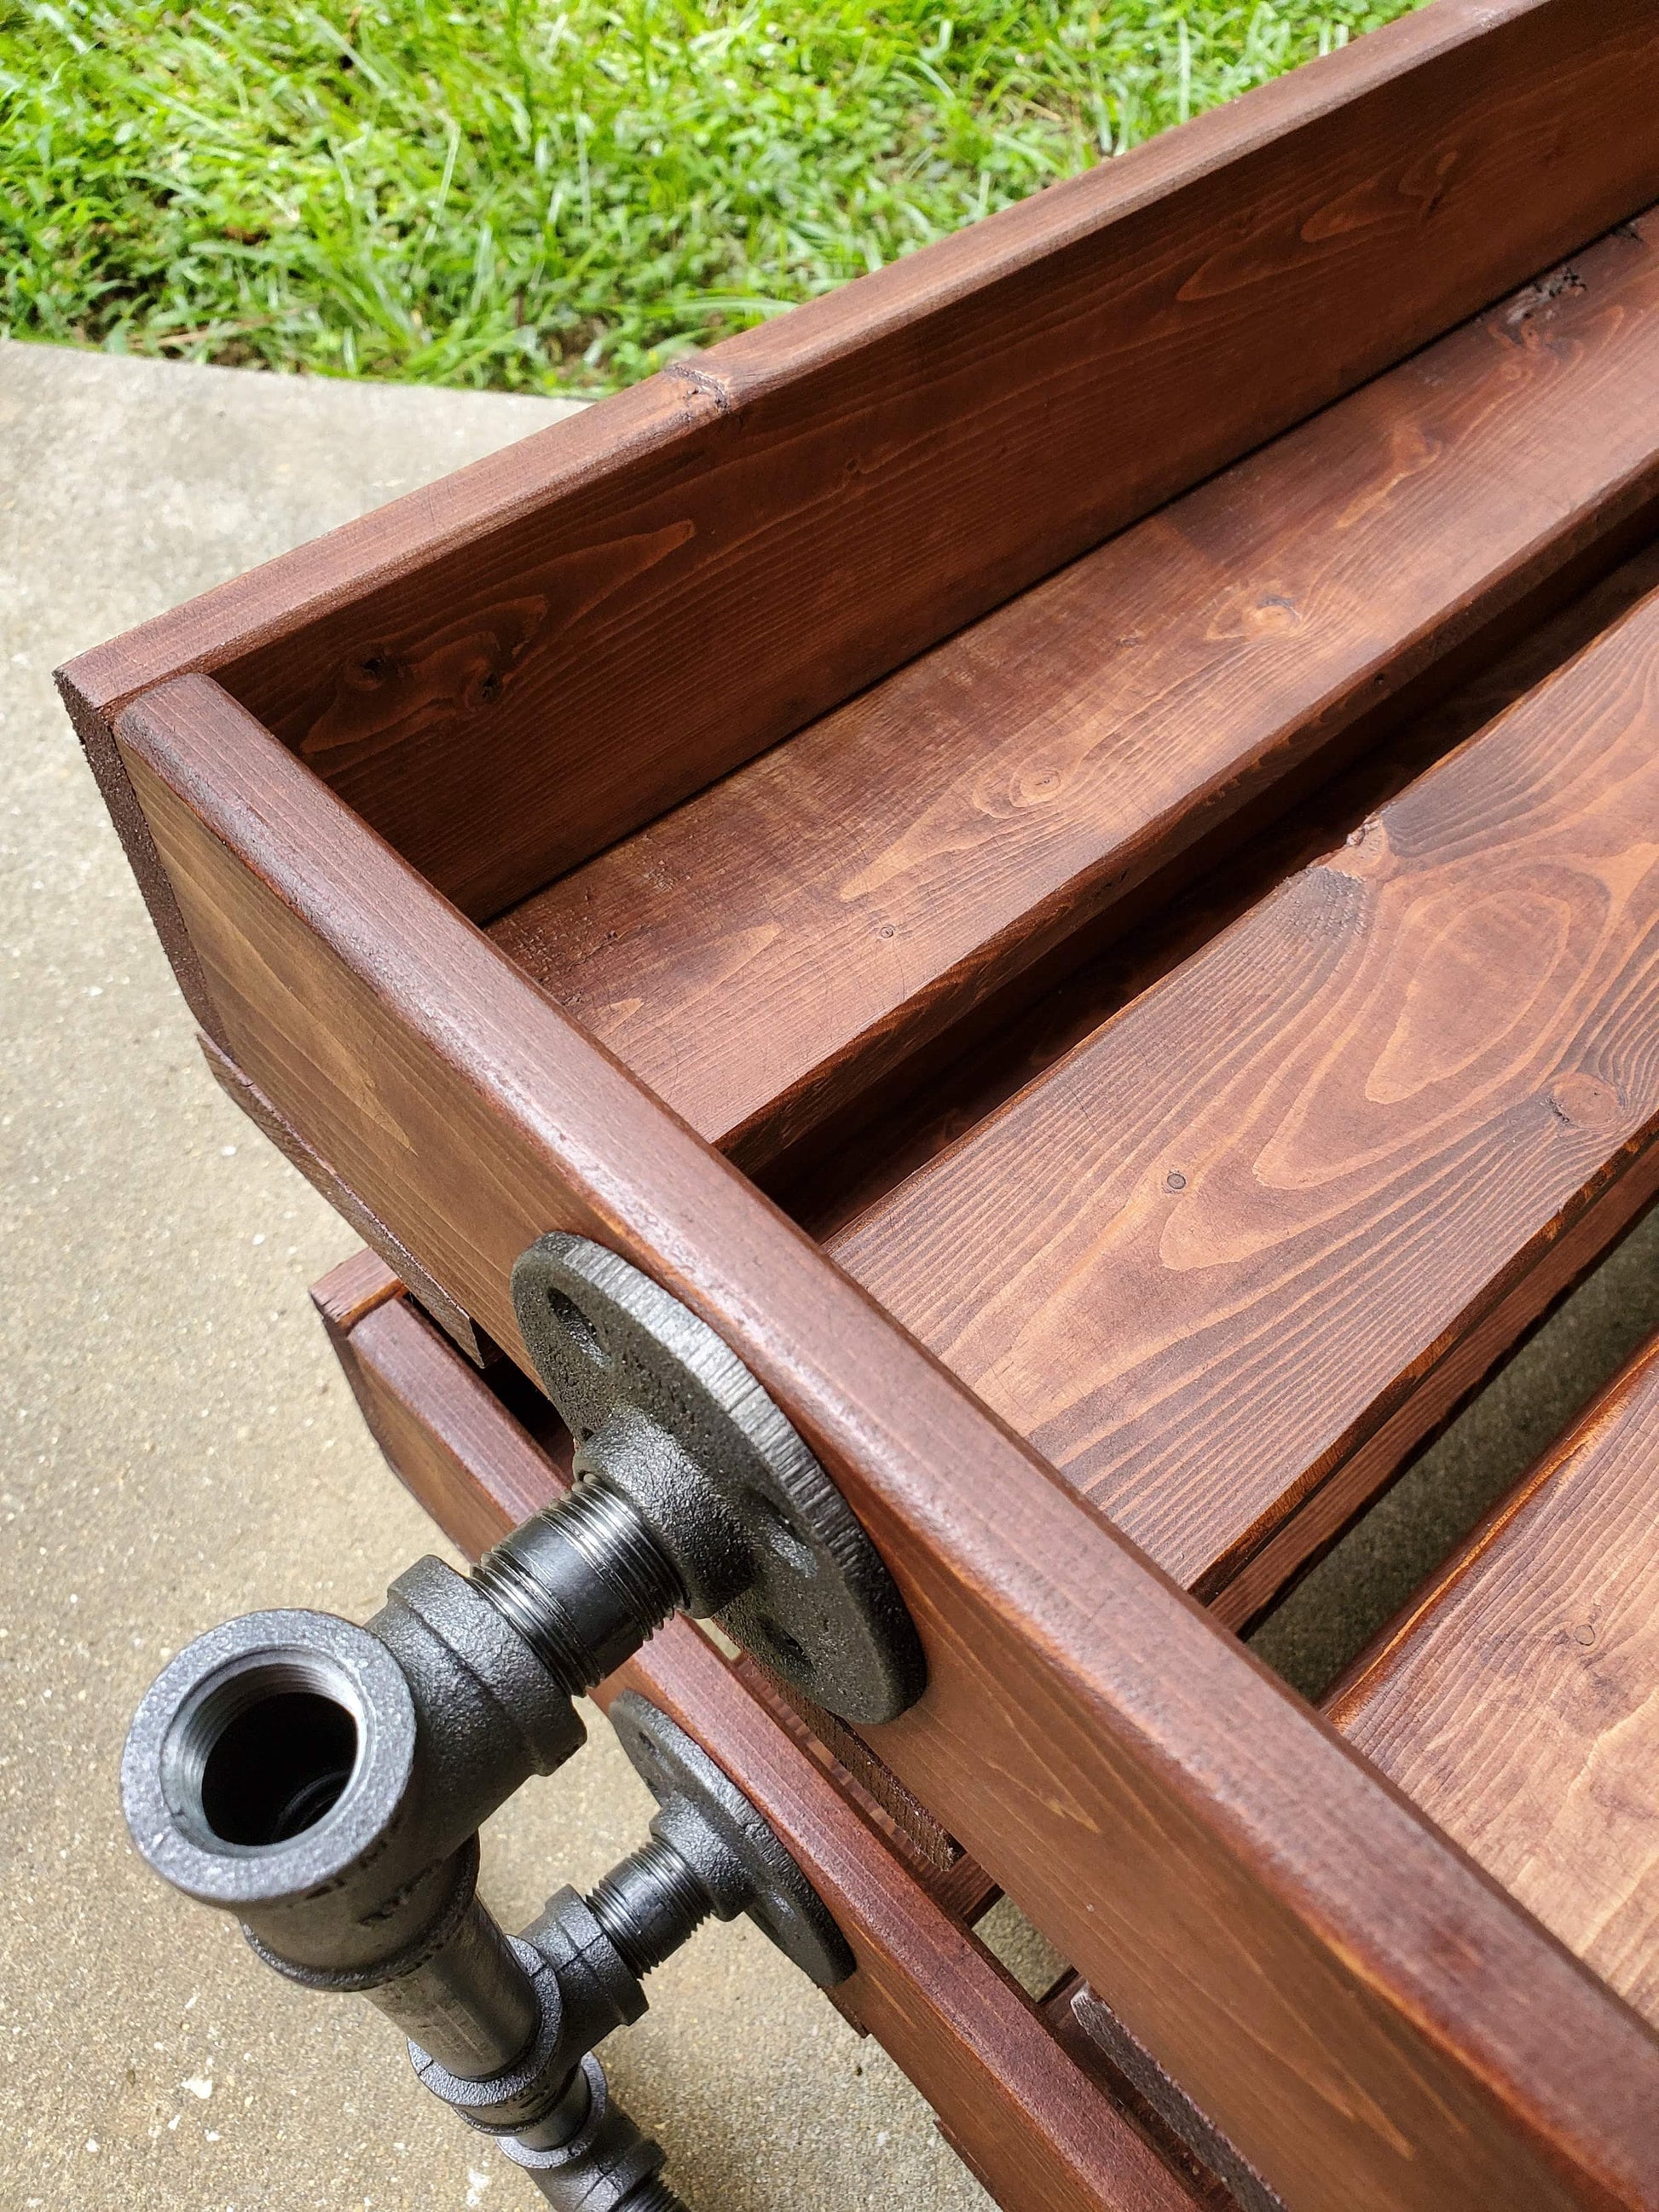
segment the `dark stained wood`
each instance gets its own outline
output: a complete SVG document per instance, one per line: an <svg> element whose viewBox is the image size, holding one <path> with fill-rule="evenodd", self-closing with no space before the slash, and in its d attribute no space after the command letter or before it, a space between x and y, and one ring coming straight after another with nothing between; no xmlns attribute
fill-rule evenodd
<svg viewBox="0 0 1659 2212"><path fill-rule="evenodd" d="M66 683L95 722L179 672L209 670L470 915L489 916L1396 360L1659 197L1659 46L1650 0L1443 0L1149 144L699 356L75 662Z"/></svg>
<svg viewBox="0 0 1659 2212"><path fill-rule="evenodd" d="M788 1727L817 1747L834 1761L842 1779L856 1786L868 1812L921 1862L930 1888L957 1917L970 1922L995 1900L999 1889L854 1730L775 1677L752 1658L739 1655L734 1668Z"/></svg>
<svg viewBox="0 0 1659 2212"><path fill-rule="evenodd" d="M1182 2175L1206 2212L1236 2212L1237 2200L1209 2168L1202 2164L1143 2095L1111 2062L1098 2043L1084 2030L1073 2010L1073 1997L1088 1985L1074 1972L1067 1972L1042 2001L1042 2010L1056 2038L1099 2087L1158 2151L1166 2164Z"/></svg>
<svg viewBox="0 0 1659 2212"><path fill-rule="evenodd" d="M831 1796L809 1755L732 1670L703 1650L690 1623L678 1619L596 1694L602 1705L629 1686L672 1711L754 1798L764 1789L792 1824L783 1831L854 1944L860 1970L841 1996L858 2024L872 2018L885 2046L948 2123L948 2132L1009 2212L1189 2212L1192 2197L1092 2086L1092 2075L1056 2043L1021 1994L924 1883L848 1812L845 1790ZM366 1254L331 1273L313 1292L370 1426L395 1471L450 1538L473 1557L563 1487L568 1479L402 1296L397 1279Z"/></svg>
<svg viewBox="0 0 1659 2212"><path fill-rule="evenodd" d="M1123 2027L1086 1983L1076 1983L1066 1996L1067 2009L1081 2034L1133 2088L1143 2106L1149 2108L1203 2173L1218 2185L1223 2200L1245 2212L1286 2212L1282 2201Z"/></svg>
<svg viewBox="0 0 1659 2212"><path fill-rule="evenodd" d="M507 1289L512 1259L536 1235L559 1226L595 1236L646 1268L717 1330L792 1418L866 1523L905 1595L929 1657L928 1692L903 1719L870 1734L882 1759L980 1862L1290 2204L1357 2212L1659 2203L1659 2116L1650 2095L1652 2045L1638 2024L1285 1690L908 1338L735 1170L662 1108L213 683L192 677L148 696L121 719L123 751L234 1052L252 1079L464 1307L520 1358Z"/></svg>
<svg viewBox="0 0 1659 2212"><path fill-rule="evenodd" d="M1577 659L1104 1026L991 1118L831 1241L838 1261L1161 1565L1236 1620L1247 1617L1346 1518L1659 1187L1659 595Z"/></svg>
<svg viewBox="0 0 1659 2212"><path fill-rule="evenodd" d="M963 1852L947 1872L939 1875L929 1872L926 1877L930 1892L951 1917L972 1929L1001 1897L1000 1888L972 1858Z"/></svg>
<svg viewBox="0 0 1659 2212"><path fill-rule="evenodd" d="M205 1032L198 1039L208 1068L227 1094L379 1255L392 1279L401 1280L477 1364L486 1364L495 1349L459 1305L324 1159L307 1143L223 1049Z"/></svg>
<svg viewBox="0 0 1659 2212"><path fill-rule="evenodd" d="M58 670L55 679L70 717L185 1001L208 1040L217 1037L217 1016L176 899L120 758L110 719L93 690L84 690L68 670Z"/></svg>
<svg viewBox="0 0 1659 2212"><path fill-rule="evenodd" d="M1467 664L1455 684L1422 705L1410 685L1381 732L1346 769L1302 792L1230 855L1204 867L1103 949L1044 990L1034 977L1011 1013L937 1070L904 1085L896 1098L849 1130L844 1119L795 1155L810 1152L804 1172L788 1173L789 1161L765 1179L781 1181L785 1208L820 1241L827 1241L1010 1099L1275 890L1285 878L1333 851L1393 799L1659 589L1659 516L1650 508L1619 534L1620 565L1578 590L1565 572L1567 601L1555 615L1534 622L1529 601L1517 610L1516 641L1505 644L1486 633L1453 660Z"/></svg>
<svg viewBox="0 0 1659 2212"><path fill-rule="evenodd" d="M1334 1723L1540 1921L1659 2029L1659 1339L1654 1340L1556 1445L1333 1693L1327 1708Z"/></svg>
<svg viewBox="0 0 1659 2212"><path fill-rule="evenodd" d="M635 1686L702 1741L788 1842L853 1947L860 1970L843 1993L857 2016L915 2081L999 2203L1014 2212L1192 2212L1192 2193L1144 2139L1118 2117L1006 1972L874 1836L814 1764L798 1750L687 1622L674 1622L597 1695L608 1705L610 1689Z"/></svg>
<svg viewBox="0 0 1659 2212"><path fill-rule="evenodd" d="M505 1531L535 1511L568 1485L568 1440L560 1458L533 1440L478 1373L454 1360L431 1324L404 1297L394 1280L394 1296L377 1303L347 1329L331 1323L330 1334L368 1424L392 1468L458 1546L475 1559ZM312 1293L328 1322L327 1297L337 1289L337 1271Z"/></svg>
<svg viewBox="0 0 1659 2212"><path fill-rule="evenodd" d="M495 940L702 1133L752 1170L1027 967L1331 749L1345 732L1611 533L1659 489L1659 219L1632 226L963 632L749 766L548 887L491 926Z"/></svg>
<svg viewBox="0 0 1659 2212"><path fill-rule="evenodd" d="M311 1297L337 1354L361 1321L377 1308L405 1297L406 1287L379 1254L368 1248L350 1255L311 1287Z"/></svg>

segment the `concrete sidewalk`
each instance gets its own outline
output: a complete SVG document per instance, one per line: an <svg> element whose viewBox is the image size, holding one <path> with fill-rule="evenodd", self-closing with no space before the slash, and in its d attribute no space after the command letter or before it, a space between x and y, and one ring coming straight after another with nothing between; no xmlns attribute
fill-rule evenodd
<svg viewBox="0 0 1659 2212"><path fill-rule="evenodd" d="M366 2007L308 1998L256 1966L233 1928L166 1893L131 1855L116 1801L116 1764L131 1710L168 1653L223 1616L262 1604L315 1604L361 1620L432 1534L364 1431L304 1294L307 1284L354 1247L350 1232L217 1092L52 689L50 670L71 653L564 412L555 403L273 377L0 344L0 747L3 747L4 1103L3 1594L0 1595L0 2202L53 2212L300 2212L300 2208L512 2208L541 2203L520 2175L418 2090L387 2027ZM619 2096L671 2150L671 2173L696 2212L847 2212L849 2207L981 2208L989 2202L939 2141L921 2100L744 1924L711 1929L653 1981L653 2010L608 2054ZM589 1750L560 1778L526 1790L486 1834L485 1893L511 1926L523 1923L557 1882L589 1880L639 1838L650 1802L600 1722Z"/></svg>

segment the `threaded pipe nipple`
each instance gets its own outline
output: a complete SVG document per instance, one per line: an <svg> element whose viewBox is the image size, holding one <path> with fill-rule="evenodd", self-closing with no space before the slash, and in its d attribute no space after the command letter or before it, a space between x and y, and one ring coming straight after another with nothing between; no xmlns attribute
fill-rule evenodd
<svg viewBox="0 0 1659 2212"><path fill-rule="evenodd" d="M471 1578L518 1630L568 1696L579 1696L624 1662L683 1601L684 1593L672 1564L629 1501L599 1479L582 1480L565 1498L528 1519L482 1559Z"/></svg>
<svg viewBox="0 0 1659 2212"><path fill-rule="evenodd" d="M714 1900L696 1874L669 1844L655 1838L611 1869L586 1899L588 1906L629 1970L641 1979L678 1949L714 1911Z"/></svg>

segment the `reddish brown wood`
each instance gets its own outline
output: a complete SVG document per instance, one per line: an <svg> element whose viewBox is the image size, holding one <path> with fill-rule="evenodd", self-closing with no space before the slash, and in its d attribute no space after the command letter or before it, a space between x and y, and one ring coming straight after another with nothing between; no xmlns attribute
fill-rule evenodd
<svg viewBox="0 0 1659 2212"><path fill-rule="evenodd" d="M394 1470L455 1543L473 1558L568 1485L568 1443L561 1459L532 1441L480 1374L450 1359L432 1326L409 1304L394 1281L394 1296L378 1303L347 1329L331 1325L330 1333L368 1424ZM330 1276L313 1291L326 1322L338 1277Z"/></svg>
<svg viewBox="0 0 1659 2212"><path fill-rule="evenodd" d="M1492 1361L1659 1188L1659 881L1648 858L1659 832L1659 596L1371 819L1331 858L1302 872L831 1243L842 1264L1183 1583L1242 1619L1379 1485Z"/></svg>
<svg viewBox="0 0 1659 2212"><path fill-rule="evenodd" d="M1659 196L1659 40L1647 0L1443 0L1124 156L744 335L81 659L67 679L95 726L141 691L185 670L210 670L471 915L495 913L1137 518L1355 386Z"/></svg>
<svg viewBox="0 0 1659 2212"><path fill-rule="evenodd" d="M1555 1446L1332 1694L1328 1708L1334 1723L1536 1917L1659 2029L1659 1339L1655 1339Z"/></svg>
<svg viewBox="0 0 1659 2212"><path fill-rule="evenodd" d="M227 1094L369 1245L386 1267L389 1278L404 1284L476 1364L483 1365L495 1353L494 1346L391 1231L301 1137L214 1039L204 1033L198 1039L208 1068Z"/></svg>
<svg viewBox="0 0 1659 2212"><path fill-rule="evenodd" d="M946 2124L951 2140L969 2148L974 2169L1007 2212L1191 2212L1188 2187L1101 2097L1089 2076L1053 2038L1035 2007L986 1950L930 1897L926 1887L876 1839L814 1764L793 1748L764 1711L744 1693L707 1643L681 1621L662 1633L610 1686L636 1686L706 1744L793 1850L853 1946L860 1971L845 1993L861 2022L896 2057Z"/></svg>
<svg viewBox="0 0 1659 2212"><path fill-rule="evenodd" d="M1133 2096L1124 2100L1140 2117L1150 2140L1158 2144L1170 2163L1203 2176L1207 2200L1244 2212L1286 2212L1282 2200L1127 2032L1087 1984L1072 1975L1050 1996L1044 2009L1054 2019L1062 2003L1073 2031L1061 2039L1081 2057L1081 2046L1092 2050L1106 2078L1122 2081Z"/></svg>
<svg viewBox="0 0 1659 2212"><path fill-rule="evenodd" d="M866 1802L866 1809L921 1862L929 1887L955 1917L971 1923L1000 1894L995 1885L855 1732L746 1657L738 1657L734 1668L788 1727L820 1747Z"/></svg>
<svg viewBox="0 0 1659 2212"><path fill-rule="evenodd" d="M755 1799L763 1794L791 1823L783 1831L854 1944L860 1969L842 1997L859 2023L867 2022L948 2124L948 2131L1008 2212L1189 2212L1192 2198L1094 2086L985 1951L847 1806L783 1727L679 1619L650 1642L625 1671L596 1692L602 1705L629 1686L672 1711ZM360 1403L393 1469L452 1539L473 1557L562 1487L566 1479L475 1374L400 1296L401 1285L368 1255L358 1255L313 1291Z"/></svg>
<svg viewBox="0 0 1659 2212"><path fill-rule="evenodd" d="M380 1255L369 1248L353 1254L312 1286L311 1297L337 1354L341 1354L356 1325L378 1307L404 1297L406 1288Z"/></svg>
<svg viewBox="0 0 1659 2212"><path fill-rule="evenodd" d="M1352 2211L1659 2203L1659 2121L1650 2095L1652 2045L1632 2018L1254 1661L1063 1485L723 1161L663 1109L216 685L196 677L150 695L122 719L125 757L236 1057L270 1098L491 1334L520 1353L507 1286L512 1259L535 1235L558 1226L592 1234L647 1269L718 1331L794 1420L868 1528L904 1592L929 1656L929 1691L909 1715L873 1734L881 1758L981 1863L1289 2203Z"/></svg>
<svg viewBox="0 0 1659 2212"><path fill-rule="evenodd" d="M76 682L69 670L59 670L56 680L68 713L185 1003L207 1038L217 1037L217 1018L203 973L177 902L115 744L111 720L96 695Z"/></svg>
<svg viewBox="0 0 1659 2212"><path fill-rule="evenodd" d="M1044 989L1036 976L996 1025L937 1070L916 1077L850 1130L844 1121L779 1168L787 1211L821 1241L828 1241L1018 1093L1306 866L1326 857L1409 786L1614 625L1659 587L1659 520L1650 511L1626 527L1617 567L1577 589L1565 574L1567 600L1554 615L1534 623L1529 605L1516 611L1517 634L1507 643L1486 632L1453 659L1462 665L1457 682L1420 706L1413 685L1399 702L1405 715L1359 749L1348 767L1304 791L1242 843L1135 920L1125 933Z"/></svg>
<svg viewBox="0 0 1659 2212"><path fill-rule="evenodd" d="M1616 235L951 639L764 757L554 884L491 926L495 940L701 1133L752 1170L1050 950L1115 908L1185 852L1293 781L1378 707L1613 532L1659 490L1659 220Z"/></svg>
<svg viewBox="0 0 1659 2212"><path fill-rule="evenodd" d="M1145 2098L1112 2065L1099 2045L1085 2032L1072 2007L1074 1996L1087 1986L1075 1972L1067 1972L1043 1998L1042 2010L1057 2039L1089 2076L1152 2145L1169 2166L1183 2176L1197 2200L1209 2212L1237 2212L1237 2201L1209 2169L1204 2166Z"/></svg>

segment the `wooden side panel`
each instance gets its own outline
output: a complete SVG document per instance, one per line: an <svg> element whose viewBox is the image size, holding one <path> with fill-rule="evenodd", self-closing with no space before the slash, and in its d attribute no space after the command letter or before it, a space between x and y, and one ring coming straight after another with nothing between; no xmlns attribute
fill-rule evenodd
<svg viewBox="0 0 1659 2212"><path fill-rule="evenodd" d="M1649 0L1443 0L1134 152L750 332L73 664L70 687L100 714L182 669L209 669L470 915L492 915L1164 501L1310 413L1659 196L1659 34Z"/></svg>
<svg viewBox="0 0 1659 2212"><path fill-rule="evenodd" d="M1192 2212L1193 2197L1135 2130L1112 2112L1083 2070L1059 2047L1023 1991L871 1834L804 1753L785 1760L782 1734L688 1623L676 1623L614 1680L615 1687L636 1686L705 1743L794 1850L854 1948L860 1971L844 1995L868 2030L897 2060L945 2122L952 2140L971 2147L975 2171L1008 2212Z"/></svg>
<svg viewBox="0 0 1659 2212"><path fill-rule="evenodd" d="M1659 1340L1653 1340L1333 1693L1327 1708L1334 1723L1528 1909L1659 2028Z"/></svg>
<svg viewBox="0 0 1659 2212"><path fill-rule="evenodd" d="M703 1134L752 1170L1066 938L1123 903L1152 876L1332 751L1337 739L1620 526L1659 491L1659 219L1647 217L1202 486L529 900L491 927L495 940Z"/></svg>
<svg viewBox="0 0 1659 2212"><path fill-rule="evenodd" d="M537 1234L560 1226L592 1234L649 1271L720 1334L795 1422L867 1527L910 1605L930 1662L928 1692L904 1718L871 1734L881 1758L1017 1902L1297 2212L1475 2212L1475 2207L1659 2206L1659 2115L1649 2094L1653 2046L1637 2023L1279 1683L994 1419L735 1171L660 1107L210 682L190 678L135 705L120 726L125 753L238 1060L279 1108L506 1349L519 1351L507 1289L511 1261Z"/></svg>
<svg viewBox="0 0 1659 2212"><path fill-rule="evenodd" d="M467 1316L330 1166L304 1140L229 1056L205 1034L198 1039L210 1071L229 1097L373 1249L477 1365L484 1364L495 1350Z"/></svg>
<svg viewBox="0 0 1659 2212"><path fill-rule="evenodd" d="M1022 1994L921 1883L851 1811L798 1747L682 1619L659 1633L624 1670L595 1692L602 1706L629 1686L672 1712L757 1801L765 1793L788 1817L781 1830L854 1946L860 1972L840 1995L916 2083L1006 2212L1192 2212L1193 2198L1050 2034ZM401 1286L386 1276L391 1295L349 1327L330 1328L360 1403L393 1469L450 1537L473 1558L558 1492L567 1481L489 1391L399 1297ZM314 1291L327 1317L335 1278Z"/></svg>
<svg viewBox="0 0 1659 2212"><path fill-rule="evenodd" d="M455 1543L475 1559L504 1531L535 1511L569 1482L568 1466L538 1447L476 1372L439 1365L443 1348L432 1330L399 1297L376 1307L335 1344L368 1425L391 1464Z"/></svg>
<svg viewBox="0 0 1659 2212"><path fill-rule="evenodd" d="M1297 1559L1295 1520L1328 1485L1351 1512L1424 1433L1498 1352L1659 1188L1659 594L1570 665L1152 990L830 1243L842 1264L1184 1584L1214 1601L1272 1544L1279 1581ZM1304 1534L1334 1533L1323 1510Z"/></svg>

